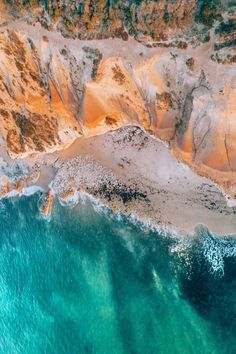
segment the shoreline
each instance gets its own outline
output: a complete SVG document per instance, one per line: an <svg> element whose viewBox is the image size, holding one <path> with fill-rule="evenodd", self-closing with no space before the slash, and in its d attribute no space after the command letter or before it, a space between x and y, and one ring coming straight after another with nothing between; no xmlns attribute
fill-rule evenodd
<svg viewBox="0 0 236 354"><path fill-rule="evenodd" d="M73 203L81 192L86 192L115 212L119 212L126 216L135 215L140 221L149 220L157 225L170 227L190 235L194 235L195 229L199 224L204 225L212 232L220 236L236 236L236 207L228 207L226 197L215 183L204 177L199 176L186 165L176 159L165 144L157 139L152 137L136 126L126 126L105 134L86 138L82 137L78 139L67 149L44 155L35 159L34 163L38 168L35 180L25 185L18 194L33 193L35 188L45 192L45 196L49 195L49 204L53 205L51 199L56 195L64 204ZM45 208L46 214L50 214L51 206L46 202ZM9 195L17 195L17 191L11 191Z"/></svg>
<svg viewBox="0 0 236 354"><path fill-rule="evenodd" d="M3 100L0 163L0 198L32 193L36 190L44 191L46 203L42 211L49 215L54 194L66 203L77 198L77 194L83 191L95 197L114 211L119 211L125 215L135 214L141 219L147 218L158 224L172 226L191 235L198 224L203 224L218 235L236 235L235 169L234 140L230 127L233 118L235 95L234 66L226 63L227 73L220 70L218 64L211 60L214 38L198 47L178 48L149 48L131 38L126 43L121 39L85 40L63 38L59 32L43 29L38 23L35 27L20 20L8 22L0 27L2 39L1 57L3 65L2 74ZM17 78L13 85L8 85L7 71L11 77ZM228 119L228 129L223 125L224 117ZM16 56L19 51L25 54L21 58ZM230 109L226 112L229 103Z"/></svg>
<svg viewBox="0 0 236 354"><path fill-rule="evenodd" d="M58 203L65 208L74 208L79 207L88 203L91 205L96 212L112 219L119 221L126 220L132 224L132 225L140 227L143 231L151 231L159 233L163 237L168 237L181 240L190 241L190 242L203 233L206 233L209 237L213 237L220 241L231 239L234 241L236 238L236 234L222 234L212 231L209 226L202 223L196 224L192 233L190 233L180 229L173 225L168 225L146 217L141 217L135 213L131 213L127 215L123 214L120 210L115 210L107 203L98 198L93 195L86 192L79 192L75 195L73 195L71 199L66 201L62 199L57 195L50 194L50 201L47 201L48 196L48 192L47 192L39 186L35 185L36 186L26 187L21 195L13 193L4 199L27 197L42 193L39 199L39 204L38 209L39 213L45 220L50 221L56 203Z"/></svg>

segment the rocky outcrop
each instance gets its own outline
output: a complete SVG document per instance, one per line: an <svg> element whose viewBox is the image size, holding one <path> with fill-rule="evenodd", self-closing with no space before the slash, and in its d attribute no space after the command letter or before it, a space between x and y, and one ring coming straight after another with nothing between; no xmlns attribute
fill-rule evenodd
<svg viewBox="0 0 236 354"><path fill-rule="evenodd" d="M79 124L76 120L76 113L80 104L77 92L79 88L75 87L75 83L72 78L75 70L72 66L73 58L68 64L65 58L58 53L57 55L48 50L49 43L43 37L41 40L40 45L36 47L33 41L25 36L21 37L16 31L11 30L0 33L0 41L1 63L0 73L1 103L0 115L2 123L1 126L1 133L7 144L8 151L12 157L22 157L34 152L50 151L64 147L74 139L79 136L80 130Z"/></svg>
<svg viewBox="0 0 236 354"><path fill-rule="evenodd" d="M47 192L43 199L43 200L40 201L40 208L39 208L42 215L43 216L46 218L49 218L51 214L53 203L53 196L50 190L49 192Z"/></svg>

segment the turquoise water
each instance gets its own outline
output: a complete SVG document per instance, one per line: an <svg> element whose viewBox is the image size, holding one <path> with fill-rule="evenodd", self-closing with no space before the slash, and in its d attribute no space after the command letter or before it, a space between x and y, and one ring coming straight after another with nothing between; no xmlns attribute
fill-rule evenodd
<svg viewBox="0 0 236 354"><path fill-rule="evenodd" d="M140 225L135 225L126 219L118 219L110 213L98 212L88 200L85 204L72 208L66 208L55 203L50 222L41 218L38 211L39 195L3 201L0 205L0 353L48 354L77 353L135 353L145 354L154 353L182 354L195 353L236 353L236 242L229 239L222 241L210 235L203 229L199 230L199 235L191 242L148 230Z"/></svg>

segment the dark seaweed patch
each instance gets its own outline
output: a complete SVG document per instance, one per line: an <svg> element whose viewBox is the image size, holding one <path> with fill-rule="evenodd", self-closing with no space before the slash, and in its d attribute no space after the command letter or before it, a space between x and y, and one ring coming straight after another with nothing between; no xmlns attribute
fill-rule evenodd
<svg viewBox="0 0 236 354"><path fill-rule="evenodd" d="M100 187L94 191L93 190L93 194L96 196L98 195L102 196L109 201L111 201L114 197L118 197L125 205L133 200L141 200L150 201L147 197L147 193L146 192L142 192L140 191L135 187L126 186L125 184L119 183L112 185L112 183L108 181L107 183L102 183Z"/></svg>

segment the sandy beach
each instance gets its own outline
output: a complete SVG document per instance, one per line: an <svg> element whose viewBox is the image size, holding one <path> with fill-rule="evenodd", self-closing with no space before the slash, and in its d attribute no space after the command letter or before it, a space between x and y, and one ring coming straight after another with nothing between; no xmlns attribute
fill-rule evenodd
<svg viewBox="0 0 236 354"><path fill-rule="evenodd" d="M63 202L71 204L79 202L79 193L87 192L96 198L116 212L121 212L126 216L135 215L142 221L149 221L157 225L162 225L182 231L189 234L194 234L195 227L200 224L207 226L212 232L222 235L236 235L235 207L229 207L230 200L217 185L208 179L197 175L186 165L178 161L170 152L167 145L155 138L150 136L137 126L126 126L115 131L94 137L77 139L68 149L44 156L41 166L41 172L37 184L46 190L50 188L52 194Z"/></svg>

